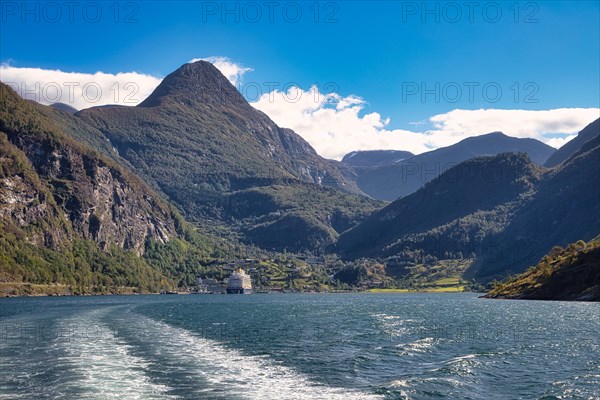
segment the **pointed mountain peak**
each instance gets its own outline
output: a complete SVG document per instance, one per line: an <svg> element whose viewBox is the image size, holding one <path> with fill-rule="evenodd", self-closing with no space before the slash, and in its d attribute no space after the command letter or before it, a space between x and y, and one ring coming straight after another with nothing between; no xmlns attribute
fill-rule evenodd
<svg viewBox="0 0 600 400"><path fill-rule="evenodd" d="M185 64L170 74L166 76L152 94L139 105L141 107L148 107L163 106L172 103L180 103L192 106L197 103L201 103L217 105L235 105L246 104L245 99L221 72L212 64L206 61L201 60L199 61Z"/></svg>

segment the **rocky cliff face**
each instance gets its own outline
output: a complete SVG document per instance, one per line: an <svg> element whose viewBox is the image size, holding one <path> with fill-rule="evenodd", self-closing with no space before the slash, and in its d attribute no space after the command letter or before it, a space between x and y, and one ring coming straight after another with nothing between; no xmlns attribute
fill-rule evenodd
<svg viewBox="0 0 600 400"><path fill-rule="evenodd" d="M62 212L56 204L51 194L38 177L25 156L14 146L8 141L5 134L0 134L0 219L3 229L9 229L20 234L18 239L30 242L37 246L43 246L58 249L70 239L71 233ZM30 226L36 226L41 229L31 229L26 236L21 230Z"/></svg>
<svg viewBox="0 0 600 400"><path fill-rule="evenodd" d="M37 110L42 106L28 103L20 99L6 86L2 85L0 119L0 130L2 134L1 182L0 199L2 206L0 214L3 224L15 226L22 230L28 240L40 246L59 248L73 236L96 242L102 249L107 250L112 246L132 251L139 255L143 254L146 241L149 237L159 243L165 243L172 237L178 235L175 221L169 208L138 179L110 161L77 143L61 133L61 129Z"/></svg>
<svg viewBox="0 0 600 400"><path fill-rule="evenodd" d="M175 232L168 210L161 208L149 194L136 192L132 183L128 182L119 170L92 156L84 154L69 146L54 146L44 141L29 141L22 136L12 136L13 141L24 153L41 179L48 182L56 203L64 212L74 231L83 238L97 242L101 248L107 249L111 244L134 252L139 255L143 254L145 240L149 236L161 243L165 243Z"/></svg>

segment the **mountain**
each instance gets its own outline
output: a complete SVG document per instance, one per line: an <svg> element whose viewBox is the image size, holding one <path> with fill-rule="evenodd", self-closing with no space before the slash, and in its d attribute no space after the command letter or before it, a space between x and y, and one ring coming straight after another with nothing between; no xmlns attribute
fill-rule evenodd
<svg viewBox="0 0 600 400"><path fill-rule="evenodd" d="M414 156L414 154L408 151L392 150L374 150L372 151L356 151L346 154L341 161L341 163L354 167L368 168L385 166L394 164Z"/></svg>
<svg viewBox="0 0 600 400"><path fill-rule="evenodd" d="M192 64L186 64L166 77L150 96L137 107L97 107L80 111L77 116L101 130L123 157L137 161L133 165L158 183L165 192L174 194L170 186L191 183L186 191L195 191L193 182L164 182L153 170L163 165L144 166L145 161L159 161L151 158L174 156L177 160L159 159L170 167L174 163L186 169L183 173L196 175L192 180L203 182L209 191L235 190L292 179L322 185L336 187L349 192L360 193L352 181L346 179L337 167L337 163L321 158L309 144L291 130L277 127L266 115L250 106L238 91L211 63L199 61Z"/></svg>
<svg viewBox="0 0 600 400"><path fill-rule="evenodd" d="M454 165L475 157L487 155L494 155L506 152L525 152L534 163L542 165L555 150L551 147L535 139L526 139L510 137L500 132L494 132L484 135L467 138L453 145L417 155L397 163L376 168L357 170L357 185L366 193L376 199L391 201L410 194L414 192L422 186Z"/></svg>
<svg viewBox="0 0 600 400"><path fill-rule="evenodd" d="M364 197L349 175L347 167L319 156L311 146L293 131L279 127L264 114L250 106L232 84L211 63L199 61L184 65L166 77L150 96L136 107L100 107L83 110L76 114L77 118L100 131L122 158L144 179L174 202L187 217L194 221L218 221L236 230L244 240L267 248L297 250L320 248L333 243L339 233L378 207L379 203ZM323 198L335 198L333 202L325 204ZM286 242L286 237L293 238L291 242Z"/></svg>
<svg viewBox="0 0 600 400"><path fill-rule="evenodd" d="M411 261L422 252L443 259L447 252L469 254L477 249L473 247L484 237L503 228L509 215L522 199L530 195L541 175L541 169L531 162L525 153L503 153L495 156L478 157L452 167L411 195L396 200L341 236L337 244L337 249L345 258L402 256Z"/></svg>
<svg viewBox="0 0 600 400"><path fill-rule="evenodd" d="M163 269L156 266L163 261L157 258L161 252L166 255L174 245L184 243L192 234L177 211L131 172L70 136L69 132L78 131L81 123L68 113L21 99L14 91L4 84L0 84L0 239L0 282L16 282L13 290L19 290L17 283L68 286L65 291L83 293L117 290L157 291L162 287L176 284L175 277L167 272L176 266L167 262ZM207 254L205 249L198 245L196 254ZM89 135L94 129L87 127Z"/></svg>
<svg viewBox="0 0 600 400"><path fill-rule="evenodd" d="M474 262L466 273L466 278L487 282L511 273L519 273L538 260L555 245L565 245L580 239L589 240L600 233L600 165L600 139L593 139L559 167L550 170L534 165L525 154L506 153L491 157L479 157L454 166L416 192L393 202L341 236L337 244L338 251L347 259L362 257L392 257L401 262L419 263L444 259L475 258Z"/></svg>
<svg viewBox="0 0 600 400"><path fill-rule="evenodd" d="M531 267L525 272L497 284L485 297L492 298L542 300L557 300L600 301L600 236L587 243L581 240L571 244L564 249L557 245L535 265Z"/></svg>
<svg viewBox="0 0 600 400"><path fill-rule="evenodd" d="M584 143L600 135L600 119L598 119L588 125L581 131L580 131L576 137L568 142L551 155L544 164L545 167L554 167L565 161L582 147Z"/></svg>
<svg viewBox="0 0 600 400"><path fill-rule="evenodd" d="M484 240L482 246L496 249L496 254L492 257L484 257L474 263L468 275L480 280L487 280L506 275L506 271L521 272L528 266L533 265L555 245L565 246L580 239L586 241L590 240L600 233L600 157L600 138L588 142L589 146L584 148L558 167L546 172L537 186L535 195L514 214L505 229Z"/></svg>

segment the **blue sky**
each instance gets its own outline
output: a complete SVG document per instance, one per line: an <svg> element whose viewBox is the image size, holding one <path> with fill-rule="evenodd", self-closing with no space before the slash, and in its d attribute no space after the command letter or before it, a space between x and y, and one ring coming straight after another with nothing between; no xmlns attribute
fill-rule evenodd
<svg viewBox="0 0 600 400"><path fill-rule="evenodd" d="M365 101L361 113L376 112L389 120L389 129L412 129L412 123L456 109L475 110L480 108L538 110L599 107L600 67L600 1L478 2L472 9L463 2L371 2L351 1L308 3L279 1L271 8L264 2L89 2L83 1L71 11L60 1L57 7L33 1L24 6L21 2L3 1L1 10L0 61L15 66L92 73L99 71L113 73L134 71L162 77L194 57L223 56L252 70L244 75L243 82L277 82L282 86L293 82L306 91L315 84L325 93L333 88L342 96L357 95ZM439 97L432 93L422 98L423 88L433 90ZM333 82L335 86L324 87L326 82ZM96 18L98 8L103 14Z"/></svg>

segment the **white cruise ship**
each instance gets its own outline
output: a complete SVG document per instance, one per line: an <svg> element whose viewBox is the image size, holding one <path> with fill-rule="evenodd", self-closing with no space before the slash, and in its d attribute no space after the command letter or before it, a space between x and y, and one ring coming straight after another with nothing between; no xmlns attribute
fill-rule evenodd
<svg viewBox="0 0 600 400"><path fill-rule="evenodd" d="M250 275L246 274L244 270L240 268L234 272L232 274L228 280L228 284L226 290L228 294L252 294L252 287Z"/></svg>

